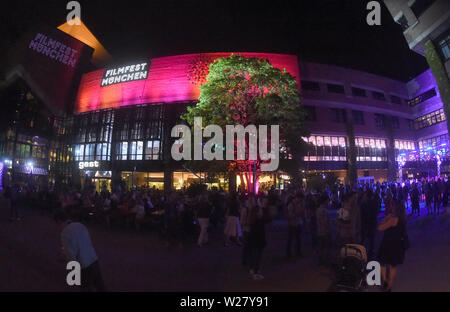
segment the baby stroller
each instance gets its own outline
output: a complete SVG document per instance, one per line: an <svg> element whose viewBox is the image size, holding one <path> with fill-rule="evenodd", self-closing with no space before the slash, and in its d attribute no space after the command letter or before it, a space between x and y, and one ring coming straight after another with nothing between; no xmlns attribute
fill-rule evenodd
<svg viewBox="0 0 450 312"><path fill-rule="evenodd" d="M362 291L366 284L366 270L367 256L365 247L361 245L351 244L347 244L342 247L338 256L337 268L336 269L336 279L328 291L335 292L343 292L347 291L354 292Z"/></svg>

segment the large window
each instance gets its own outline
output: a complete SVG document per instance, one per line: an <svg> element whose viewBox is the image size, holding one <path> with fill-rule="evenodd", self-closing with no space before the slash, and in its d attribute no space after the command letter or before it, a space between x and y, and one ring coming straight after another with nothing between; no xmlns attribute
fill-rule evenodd
<svg viewBox="0 0 450 312"><path fill-rule="evenodd" d="M135 142L131 142L130 159L133 160L141 160L143 159L143 155L144 143L143 141L133 141Z"/></svg>
<svg viewBox="0 0 450 312"><path fill-rule="evenodd" d="M415 151L415 144L413 141L403 140L395 140L394 142L395 146L396 160L399 161L401 156L406 157L407 157L410 152Z"/></svg>
<svg viewBox="0 0 450 312"><path fill-rule="evenodd" d="M303 81L302 80L301 85L302 90L313 91L320 91L320 84L318 82L310 81Z"/></svg>
<svg viewBox="0 0 450 312"><path fill-rule="evenodd" d="M333 136L313 135L308 138L303 138L303 140L311 144L312 148L309 150L308 155L303 159L306 161L346 161L346 152L347 144L346 137L340 136Z"/></svg>
<svg viewBox="0 0 450 312"><path fill-rule="evenodd" d="M148 105L129 108L124 108L117 111L116 125L114 137L115 137L115 150L116 154L115 159L120 160L129 160L133 161L150 160L162 160L162 154L163 120L163 105Z"/></svg>
<svg viewBox="0 0 450 312"><path fill-rule="evenodd" d="M111 160L111 150L112 134L114 122L114 111L110 110L104 110L85 114L74 117L72 131L75 142L74 151L74 161L107 161Z"/></svg>
<svg viewBox="0 0 450 312"><path fill-rule="evenodd" d="M367 96L366 91L365 89L354 87L352 87L352 95L361 97L365 97Z"/></svg>
<svg viewBox="0 0 450 312"><path fill-rule="evenodd" d="M364 125L364 113L362 111L358 111L354 110L352 112L352 116L354 124L359 125Z"/></svg>
<svg viewBox="0 0 450 312"><path fill-rule="evenodd" d="M414 124L415 122L415 130L420 129L431 126L438 123L442 122L446 120L445 115L443 109L442 109L435 111L415 119Z"/></svg>
<svg viewBox="0 0 450 312"><path fill-rule="evenodd" d="M395 116L391 116L392 128L395 129L399 129L400 127L400 125L399 118Z"/></svg>
<svg viewBox="0 0 450 312"><path fill-rule="evenodd" d="M345 94L345 90L343 85L333 84L327 84L327 86L328 92L332 93Z"/></svg>
<svg viewBox="0 0 450 312"><path fill-rule="evenodd" d="M387 157L386 146L387 146L386 139L374 138L370 138L358 137L354 139L357 150L357 161L386 161Z"/></svg>
<svg viewBox="0 0 450 312"><path fill-rule="evenodd" d="M437 95L435 88L433 88L408 101L409 106L413 107L433 97Z"/></svg>
<svg viewBox="0 0 450 312"><path fill-rule="evenodd" d="M401 105L402 102L400 97L393 95L391 95L391 102L398 105Z"/></svg>
<svg viewBox="0 0 450 312"><path fill-rule="evenodd" d="M386 124L386 117L382 114L375 114L375 123L377 128L385 128Z"/></svg>
<svg viewBox="0 0 450 312"><path fill-rule="evenodd" d="M116 159L119 160L127 160L128 158L128 142L122 142L117 144L116 145Z"/></svg>
<svg viewBox="0 0 450 312"><path fill-rule="evenodd" d="M309 121L315 121L317 120L316 111L314 106L304 106L304 107L306 114L306 120Z"/></svg>
<svg viewBox="0 0 450 312"><path fill-rule="evenodd" d="M331 115L331 121L333 122L340 123L344 123L347 121L346 116L346 110L344 109L332 108L330 109Z"/></svg>
<svg viewBox="0 0 450 312"><path fill-rule="evenodd" d="M448 134L438 136L427 139L420 140L418 143L419 150L421 154L444 147L448 148Z"/></svg>
<svg viewBox="0 0 450 312"><path fill-rule="evenodd" d="M386 99L384 93L376 91L372 91L372 95L374 99L381 101L386 101Z"/></svg>
<svg viewBox="0 0 450 312"><path fill-rule="evenodd" d="M160 158L160 141L148 141L146 142L145 155L145 159L148 160L159 160Z"/></svg>

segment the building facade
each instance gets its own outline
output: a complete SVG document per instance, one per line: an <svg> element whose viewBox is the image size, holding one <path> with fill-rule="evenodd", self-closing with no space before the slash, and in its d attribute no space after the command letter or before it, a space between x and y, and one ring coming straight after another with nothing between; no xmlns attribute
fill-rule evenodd
<svg viewBox="0 0 450 312"><path fill-rule="evenodd" d="M410 48L421 55L425 56L425 45L429 40L433 43L446 69L448 75L450 76L450 2L446 0L383 0L395 21L401 26L406 40Z"/></svg>
<svg viewBox="0 0 450 312"><path fill-rule="evenodd" d="M188 163L174 161L171 156L171 147L175 139L170 136L173 127L181 122L180 117L188 107L197 103L200 93L200 87L206 80L210 64L217 58L226 57L232 53L204 53L139 60L123 66L113 66L91 70L96 47L84 44L81 38L75 38L60 30L51 33L40 32L26 39L23 48L25 52L2 82L1 103L6 109L0 132L0 169L3 186L10 177L59 184L64 182L81 186L92 182L98 190L120 184L127 188L142 187L165 189L181 189L197 181L208 182L211 186L224 187L241 183L240 177L213 175L191 168ZM311 174L334 174L343 181L347 173L350 147L355 145L358 178L384 182L391 178L417 178L446 174L448 137L446 119L436 82L429 69L409 82L403 82L363 72L330 65L305 62L292 55L261 53L236 53L244 56L266 59L276 68L287 71L296 78L307 116L307 124L312 135L302 138L310 144L310 149L304 156L301 170L305 177ZM290 179L281 166L278 171L261 176L259 185L263 189L273 186L283 188ZM281 157L289 158L285 151L281 151ZM79 55L76 60L69 57Z"/></svg>

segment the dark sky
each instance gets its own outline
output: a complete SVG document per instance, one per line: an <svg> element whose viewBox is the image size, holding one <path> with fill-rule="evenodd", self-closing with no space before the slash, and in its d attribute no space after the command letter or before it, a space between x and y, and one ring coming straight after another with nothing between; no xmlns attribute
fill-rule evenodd
<svg viewBox="0 0 450 312"><path fill-rule="evenodd" d="M302 59L354 68L406 81L427 69L427 64L424 58L409 50L399 25L395 24L382 1L382 26L367 26L366 21L366 0L334 0L260 1L232 0L186 1L156 0L138 1L132 0L110 1L84 0L80 1L82 8L82 19L119 64L143 58L201 52L222 52L233 51L289 53L296 54ZM55 27L65 22L67 11L65 7L67 2L61 0L33 1L15 0L7 4L2 2L0 34L4 42L12 41L23 32L40 22Z"/></svg>

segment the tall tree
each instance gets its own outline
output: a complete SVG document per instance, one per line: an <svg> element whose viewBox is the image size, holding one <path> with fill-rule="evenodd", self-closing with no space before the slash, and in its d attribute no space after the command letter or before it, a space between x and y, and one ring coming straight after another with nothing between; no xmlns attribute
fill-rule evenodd
<svg viewBox="0 0 450 312"><path fill-rule="evenodd" d="M299 164L300 154L305 144L301 137L307 135L304 122L306 115L303 110L298 90L296 79L285 70L282 71L272 66L269 61L257 58L249 58L232 54L231 56L215 60L210 66L207 81L200 87L201 91L198 104L188 108L188 112L181 118L193 125L195 117L202 117L204 125L218 124L224 130L226 125L241 125L245 127L249 125L280 125L280 139L292 156L297 165L296 174L300 176ZM232 161L229 166L229 170L241 173L241 181L246 181L248 191L254 191L260 171L261 159L254 161ZM247 154L248 150L248 137L245 141ZM270 137L267 145L270 146Z"/></svg>

